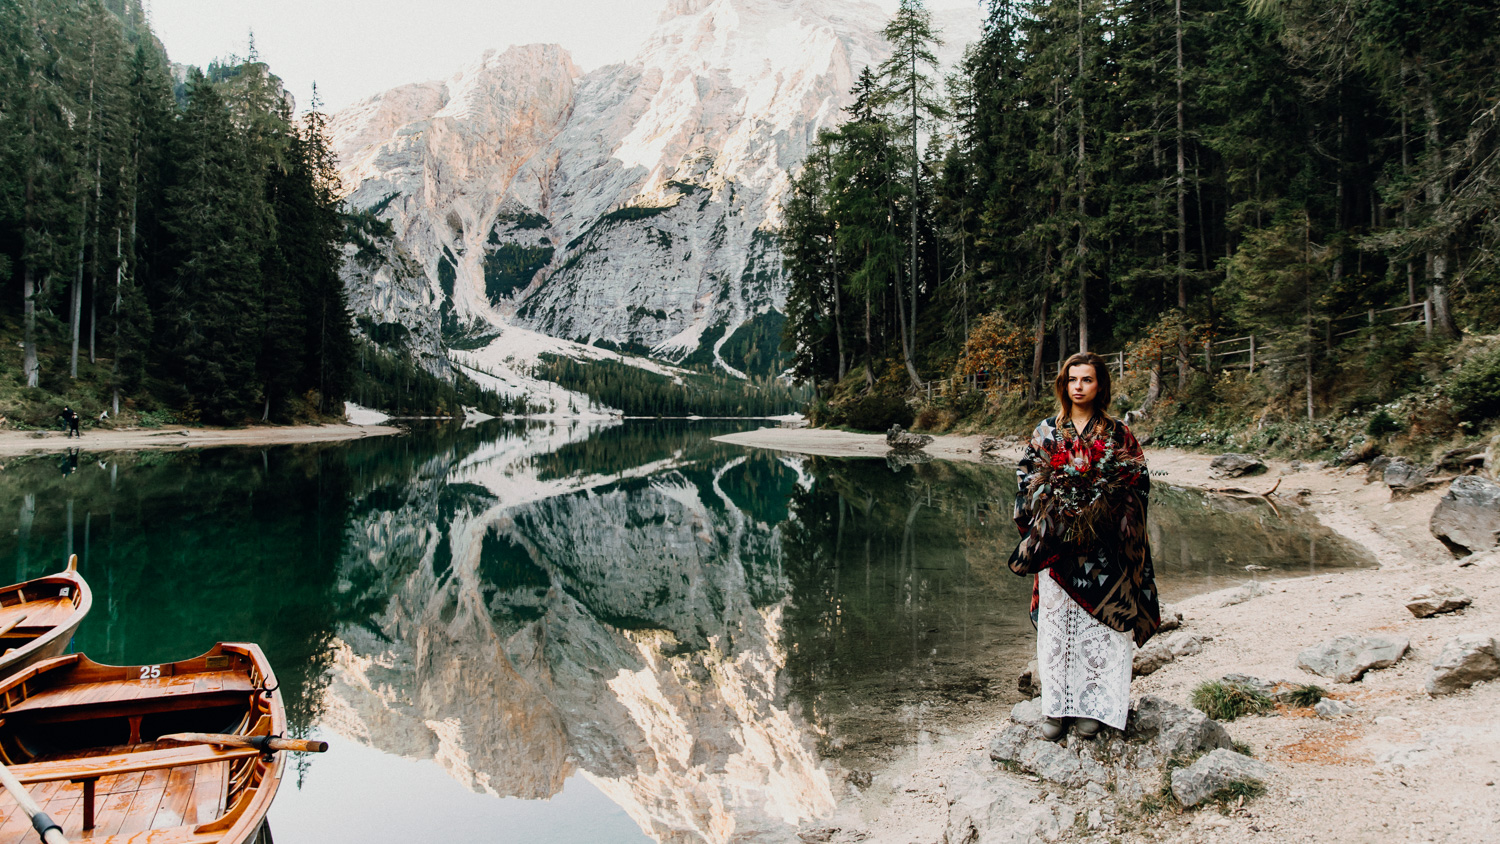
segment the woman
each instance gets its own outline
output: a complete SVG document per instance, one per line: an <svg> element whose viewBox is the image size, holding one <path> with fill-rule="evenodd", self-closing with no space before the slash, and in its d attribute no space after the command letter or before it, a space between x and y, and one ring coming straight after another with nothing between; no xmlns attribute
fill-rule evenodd
<svg viewBox="0 0 1500 844"><path fill-rule="evenodd" d="M1014 517L1022 538L1009 562L1013 572L1034 576L1030 615L1038 631L1038 661L1044 720L1041 733L1050 741L1063 737L1068 719L1076 719L1076 732L1085 739L1095 736L1103 723L1123 731L1127 717L1134 646L1143 645L1159 628L1160 616L1146 527L1149 479L1140 445L1125 424L1106 415L1112 398L1108 367L1099 356L1085 352L1068 358L1054 382L1060 413L1038 425L1017 469L1018 489ZM1104 504L1104 516L1090 523L1088 531L1037 520L1046 503L1044 491L1033 486L1048 470L1076 459L1081 466L1107 452L1139 466L1139 471L1122 472Z"/></svg>

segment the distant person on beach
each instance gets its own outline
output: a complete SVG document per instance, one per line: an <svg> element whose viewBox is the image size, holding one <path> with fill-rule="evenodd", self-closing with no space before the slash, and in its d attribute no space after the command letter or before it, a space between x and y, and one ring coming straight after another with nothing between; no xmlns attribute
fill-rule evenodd
<svg viewBox="0 0 1500 844"><path fill-rule="evenodd" d="M1079 353L1068 358L1053 384L1060 412L1038 424L1017 468L1018 491L1013 514L1022 539L1008 562L1014 573L1034 577L1030 609L1038 634L1038 679L1042 690L1043 736L1052 741L1063 737L1071 720L1079 737L1093 738L1103 725L1125 729L1134 649L1148 641L1160 626L1160 612L1146 528L1149 475L1141 446L1126 425L1108 415L1112 388L1107 364L1095 354Z"/></svg>
<svg viewBox="0 0 1500 844"><path fill-rule="evenodd" d="M69 407L65 406L61 414L63 420L67 429L67 436L71 438L75 436L81 437L80 422L80 418L78 414Z"/></svg>

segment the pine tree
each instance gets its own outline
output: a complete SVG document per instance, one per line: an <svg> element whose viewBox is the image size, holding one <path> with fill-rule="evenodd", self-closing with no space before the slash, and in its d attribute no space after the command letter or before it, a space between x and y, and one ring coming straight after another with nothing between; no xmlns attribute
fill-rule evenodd
<svg viewBox="0 0 1500 844"><path fill-rule="evenodd" d="M909 176L908 210L910 223L906 234L908 243L909 324L903 323L901 330L904 362L913 384L922 381L914 365L918 322L918 291L922 284L918 265L920 176L922 157L919 143L921 132L934 127L935 122L945 116L945 106L938 93L935 75L939 66L932 48L942 43L932 28L930 14L921 0L901 0L900 7L882 34L892 47L892 54L879 68L882 90L882 102L888 107L891 126L906 145L903 152ZM898 313L901 299L898 289Z"/></svg>

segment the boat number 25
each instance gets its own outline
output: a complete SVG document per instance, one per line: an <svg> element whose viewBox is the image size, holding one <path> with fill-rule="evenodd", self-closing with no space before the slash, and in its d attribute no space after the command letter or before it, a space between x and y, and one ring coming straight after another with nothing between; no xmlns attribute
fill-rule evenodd
<svg viewBox="0 0 1500 844"><path fill-rule="evenodd" d="M150 666L141 666L139 669L139 680L158 679L161 675L161 665L152 665Z"/></svg>

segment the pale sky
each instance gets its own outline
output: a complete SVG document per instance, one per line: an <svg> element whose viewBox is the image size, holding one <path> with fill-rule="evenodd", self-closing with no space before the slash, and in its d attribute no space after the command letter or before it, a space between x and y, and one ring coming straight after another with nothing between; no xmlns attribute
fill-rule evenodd
<svg viewBox="0 0 1500 844"><path fill-rule="evenodd" d="M657 20L666 0L146 0L155 29L173 61L205 67L213 58L248 54L248 35L253 29L257 51L297 99L299 111L307 108L314 81L328 112L400 84L446 78L488 49L539 42L562 44L583 70L630 58ZM979 5L979 0L926 0L929 9ZM888 11L895 11L900 0L870 0Z"/></svg>

